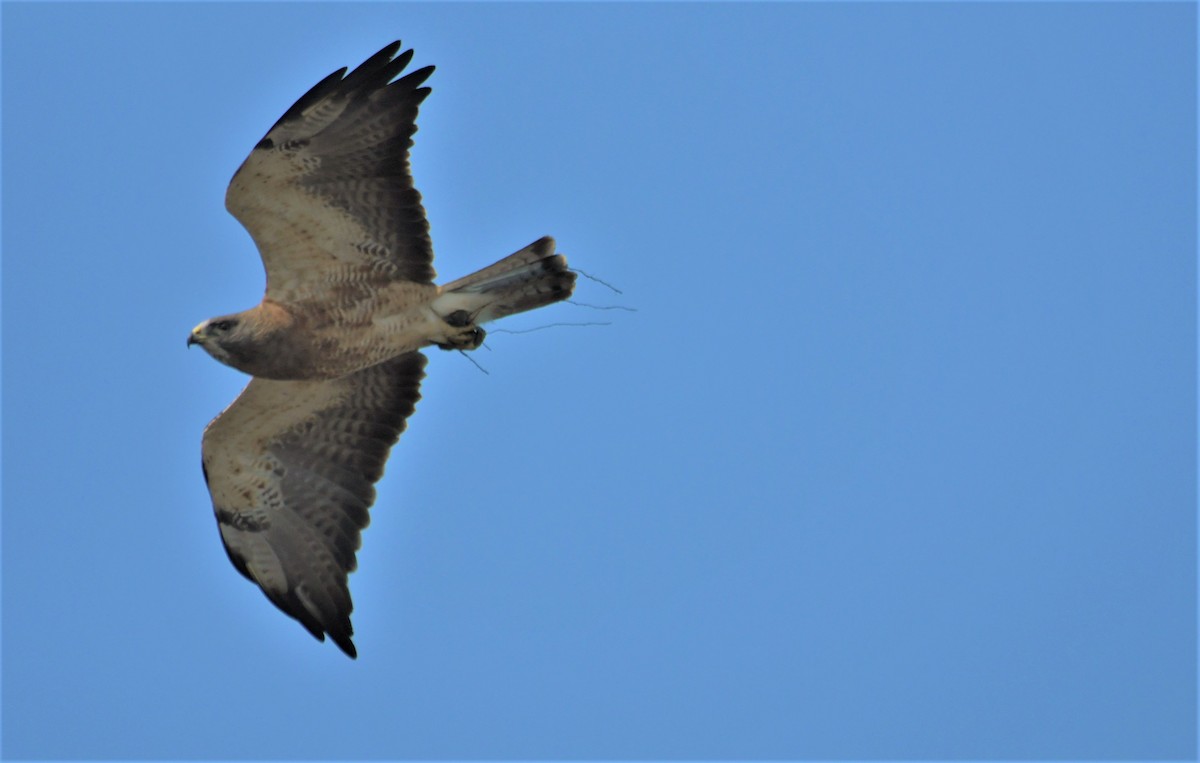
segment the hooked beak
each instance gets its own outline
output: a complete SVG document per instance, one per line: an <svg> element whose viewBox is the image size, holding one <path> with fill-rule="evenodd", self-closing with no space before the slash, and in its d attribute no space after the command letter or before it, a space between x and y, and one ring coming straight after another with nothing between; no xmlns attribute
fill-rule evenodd
<svg viewBox="0 0 1200 763"><path fill-rule="evenodd" d="M198 326L192 330L187 339L187 345L189 348L194 344L203 344L203 336L201 332L201 326Z"/></svg>

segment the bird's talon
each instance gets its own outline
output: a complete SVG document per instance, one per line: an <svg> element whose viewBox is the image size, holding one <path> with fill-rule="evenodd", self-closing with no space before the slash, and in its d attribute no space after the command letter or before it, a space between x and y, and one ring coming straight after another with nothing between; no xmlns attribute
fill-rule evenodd
<svg viewBox="0 0 1200 763"><path fill-rule="evenodd" d="M485 331L477 326L470 326L447 338L447 342L439 342L435 344L442 350L473 350L481 346L486 335Z"/></svg>

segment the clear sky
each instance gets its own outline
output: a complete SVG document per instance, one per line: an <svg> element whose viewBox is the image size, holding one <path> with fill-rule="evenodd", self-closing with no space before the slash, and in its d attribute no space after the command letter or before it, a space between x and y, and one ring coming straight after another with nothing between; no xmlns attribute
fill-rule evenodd
<svg viewBox="0 0 1200 763"><path fill-rule="evenodd" d="M5 4L3 17L3 754L10 758L1182 758L1196 755L1196 15L1195 4L836 4L672 5ZM474 359L433 351L422 401L388 467L352 581L358 661L315 641L235 572L223 553L198 463L201 428L241 390L246 378L184 344L196 322L257 303L264 279L252 241L222 207L226 183L249 150L298 95L331 71L364 59L397 37L437 70L420 116L412 166L431 219L440 276L454 279L549 233L572 263L623 291L582 280L577 300L636 312L561 305L493 327L524 330L559 322L610 324L491 335Z"/></svg>

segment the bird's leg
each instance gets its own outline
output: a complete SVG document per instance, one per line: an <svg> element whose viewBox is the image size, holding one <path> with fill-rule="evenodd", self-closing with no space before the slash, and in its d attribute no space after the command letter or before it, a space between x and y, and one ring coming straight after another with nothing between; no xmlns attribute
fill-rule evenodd
<svg viewBox="0 0 1200 763"><path fill-rule="evenodd" d="M448 334L446 341L436 343L438 347L444 350L470 350L477 349L483 342L486 335L485 331L471 323L472 316L465 310L457 310L443 317L443 321L458 331Z"/></svg>

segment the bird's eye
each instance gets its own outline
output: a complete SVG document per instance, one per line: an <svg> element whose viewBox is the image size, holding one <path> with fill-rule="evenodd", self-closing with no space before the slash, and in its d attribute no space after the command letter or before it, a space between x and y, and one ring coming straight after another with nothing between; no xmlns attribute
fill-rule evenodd
<svg viewBox="0 0 1200 763"><path fill-rule="evenodd" d="M216 321L210 324L213 329L220 332L227 332L234 326L234 322L230 320L219 320L221 321Z"/></svg>

